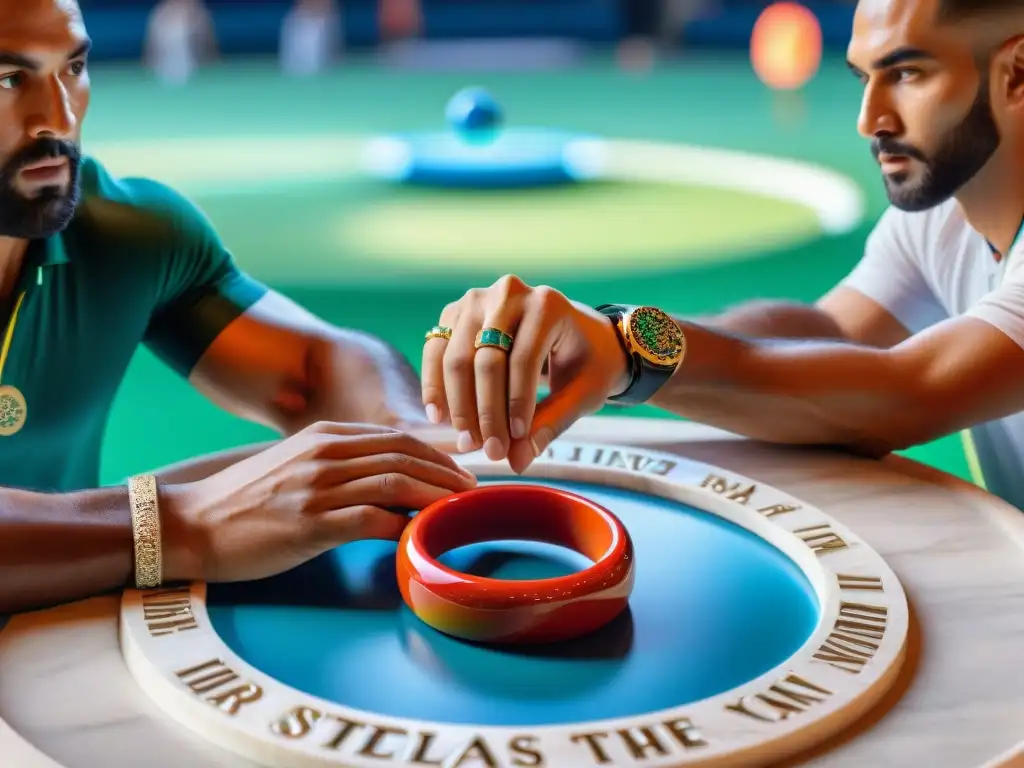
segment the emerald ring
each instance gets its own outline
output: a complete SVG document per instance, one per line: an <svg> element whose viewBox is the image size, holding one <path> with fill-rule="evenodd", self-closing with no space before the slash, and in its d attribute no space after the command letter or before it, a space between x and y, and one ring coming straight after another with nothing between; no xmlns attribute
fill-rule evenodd
<svg viewBox="0 0 1024 768"><path fill-rule="evenodd" d="M478 332L475 342L475 348L478 349L485 347L495 347L508 352L512 349L513 337L507 333L497 328L485 328Z"/></svg>

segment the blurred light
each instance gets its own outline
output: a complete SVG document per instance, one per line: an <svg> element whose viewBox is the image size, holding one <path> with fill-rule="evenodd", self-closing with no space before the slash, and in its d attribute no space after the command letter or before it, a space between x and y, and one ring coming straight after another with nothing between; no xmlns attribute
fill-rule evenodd
<svg viewBox="0 0 1024 768"><path fill-rule="evenodd" d="M596 180L602 177L607 167L608 153L605 141L594 139L578 139L567 143L563 152L563 162L569 175L578 181Z"/></svg>
<svg viewBox="0 0 1024 768"><path fill-rule="evenodd" d="M813 12L798 3L790 2L779 2L769 6L762 12L754 26L751 39L751 60L756 74L768 87L780 90L795 90L804 86L815 76L821 63L823 43L820 25Z"/></svg>
<svg viewBox="0 0 1024 768"><path fill-rule="evenodd" d="M394 180L403 180L407 178L413 169L413 152L408 142L401 139L389 137L380 137L369 142L365 149L363 159L364 167L372 174L384 178Z"/></svg>

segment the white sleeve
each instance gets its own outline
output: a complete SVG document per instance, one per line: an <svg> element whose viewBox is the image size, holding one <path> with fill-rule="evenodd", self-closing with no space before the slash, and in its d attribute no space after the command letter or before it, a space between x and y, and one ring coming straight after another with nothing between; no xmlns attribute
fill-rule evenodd
<svg viewBox="0 0 1024 768"><path fill-rule="evenodd" d="M1024 270L1018 268L1004 280L1002 285L986 295L966 312L966 316L978 318L1000 330L1020 346L1024 348Z"/></svg>
<svg viewBox="0 0 1024 768"><path fill-rule="evenodd" d="M928 281L922 268L922 260L925 244L915 237L907 214L890 207L883 215L867 239L864 255L859 263L840 285L854 289L876 302L891 314L913 335L948 318L949 314L937 298Z"/></svg>

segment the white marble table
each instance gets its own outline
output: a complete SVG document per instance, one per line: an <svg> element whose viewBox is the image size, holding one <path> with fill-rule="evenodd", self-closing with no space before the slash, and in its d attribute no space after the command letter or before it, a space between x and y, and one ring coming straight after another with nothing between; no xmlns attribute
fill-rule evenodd
<svg viewBox="0 0 1024 768"><path fill-rule="evenodd" d="M878 705L845 732L787 761L787 765L972 767L1022 764L1024 756L1015 746L1024 740L1024 555L1024 514L966 483L896 456L877 463L832 453L768 446L684 422L601 417L583 420L564 439L641 447L670 453L754 480L808 502L853 531L886 561L901 583L911 611L906 656L897 681ZM251 766L257 764L214 745L168 717L128 672L118 640L119 598L107 596L13 618L0 633L0 765L15 768L202 768Z"/></svg>

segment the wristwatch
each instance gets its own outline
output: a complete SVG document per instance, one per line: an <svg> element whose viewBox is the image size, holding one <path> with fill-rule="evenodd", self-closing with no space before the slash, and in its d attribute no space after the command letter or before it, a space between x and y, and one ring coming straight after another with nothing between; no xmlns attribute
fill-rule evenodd
<svg viewBox="0 0 1024 768"><path fill-rule="evenodd" d="M629 383L625 391L608 398L609 402L626 405L644 404L669 380L685 356L686 342L683 331L671 316L659 309L648 306L629 308L620 305L604 304L595 309L610 319L616 328L620 343L629 361L630 371Z"/></svg>

